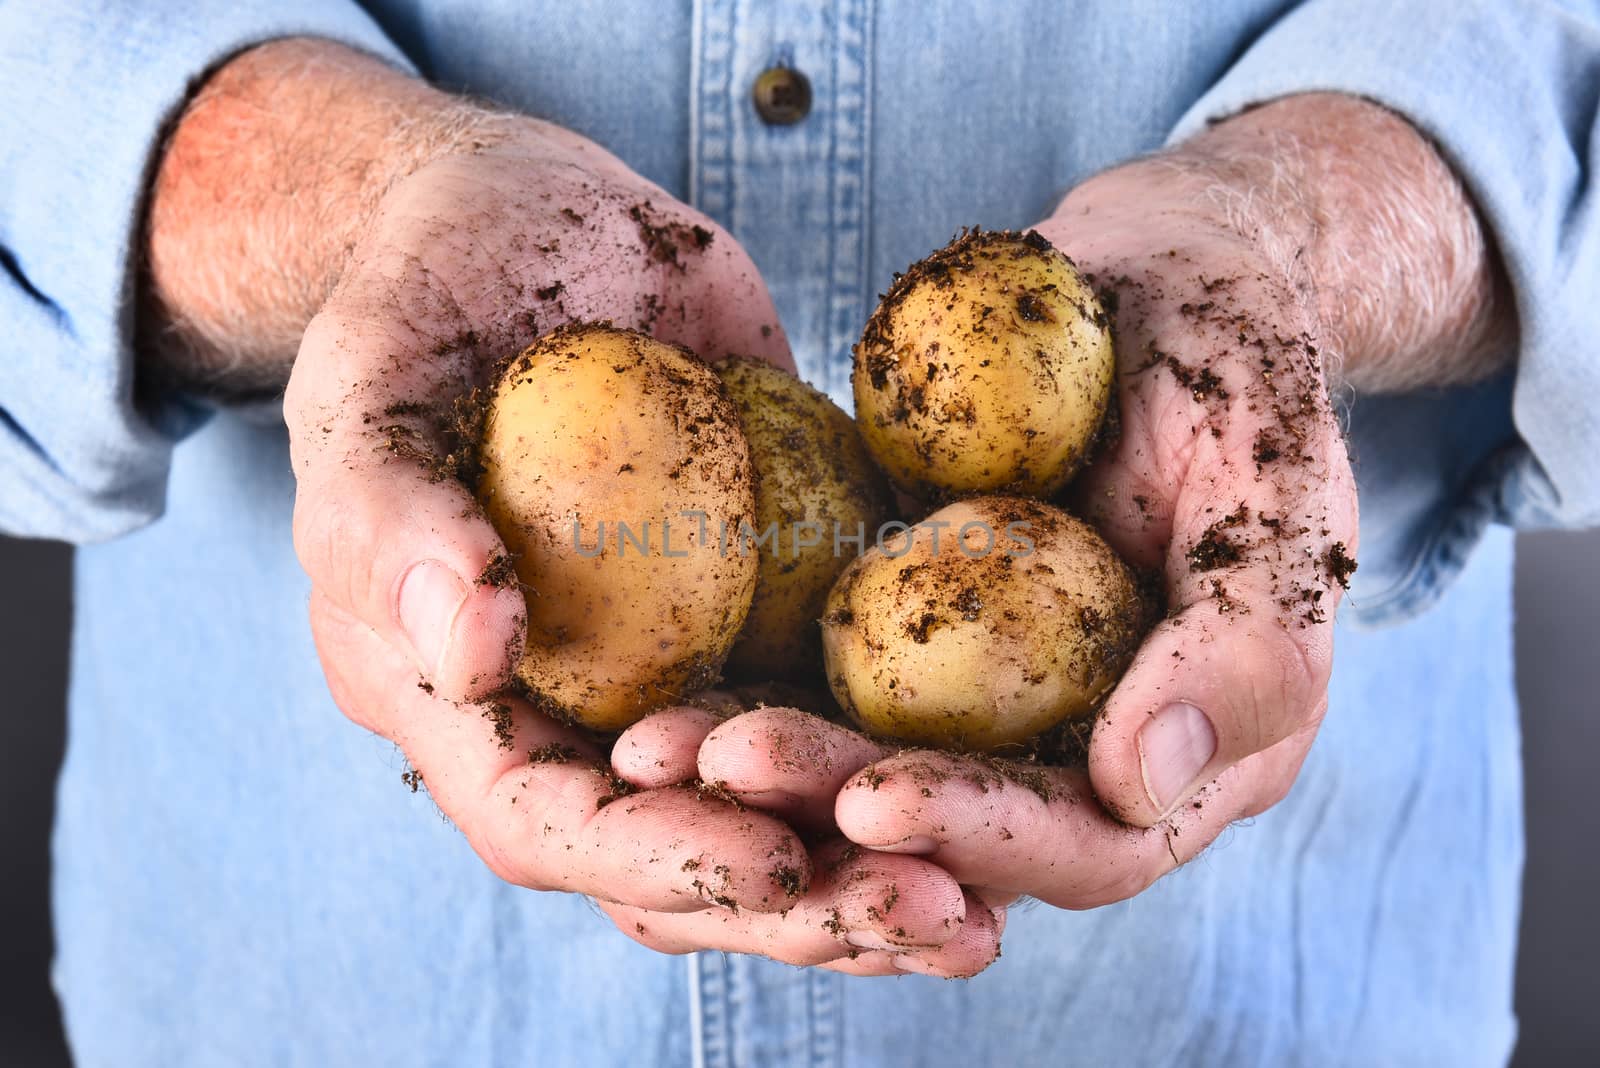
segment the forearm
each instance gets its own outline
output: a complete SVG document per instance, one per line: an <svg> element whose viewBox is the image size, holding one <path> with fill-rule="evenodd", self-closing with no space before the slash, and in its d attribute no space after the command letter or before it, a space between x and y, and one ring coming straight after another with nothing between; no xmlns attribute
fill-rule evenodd
<svg viewBox="0 0 1600 1068"><path fill-rule="evenodd" d="M480 110L353 50L325 41L298 39L268 43L235 57L207 80L176 124L156 170L146 212L146 256L139 282L138 327L145 370L195 389L232 394L276 391L286 381L302 332L338 280L356 237L391 184L443 153L480 146L503 138L507 117Z"/></svg>
<svg viewBox="0 0 1600 1068"><path fill-rule="evenodd" d="M1059 214L1127 215L1127 226L1159 244L1184 223L1226 230L1244 241L1243 255L1265 265L1278 282L1299 292L1320 327L1328 372L1360 390L1390 391L1479 380L1498 369L1510 356L1516 326L1513 307L1490 240L1462 186L1431 144L1404 120L1380 107L1351 97L1313 94L1276 101L1215 126L1173 149L1101 175L1072 192Z"/></svg>

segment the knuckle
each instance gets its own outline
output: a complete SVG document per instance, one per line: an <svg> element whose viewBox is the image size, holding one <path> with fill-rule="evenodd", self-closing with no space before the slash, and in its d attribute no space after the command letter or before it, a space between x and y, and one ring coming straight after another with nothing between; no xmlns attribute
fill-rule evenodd
<svg viewBox="0 0 1600 1068"><path fill-rule="evenodd" d="M355 497L314 485L302 485L294 506L292 532L294 548L303 568L322 592L336 605L353 611L373 603L378 594L376 564L379 555L374 549L373 525Z"/></svg>
<svg viewBox="0 0 1600 1068"><path fill-rule="evenodd" d="M1107 877L1084 886L1074 897L1073 903L1070 907L1076 909L1089 909L1102 907L1133 898L1150 887L1158 877L1158 873L1138 867L1109 873Z"/></svg>
<svg viewBox="0 0 1600 1068"><path fill-rule="evenodd" d="M1327 627L1307 628L1299 633L1292 633L1280 624L1277 628L1277 654L1281 672L1284 704L1296 712L1295 727L1312 714L1331 679L1332 665L1331 635Z"/></svg>
<svg viewBox="0 0 1600 1068"><path fill-rule="evenodd" d="M1274 623L1257 634L1256 654L1245 662L1250 684L1241 690L1245 706L1237 709L1239 740L1247 752L1255 752L1281 741L1313 720L1327 689L1332 669L1331 644L1327 632L1313 633L1313 627L1295 633L1281 623Z"/></svg>
<svg viewBox="0 0 1600 1068"><path fill-rule="evenodd" d="M551 890L556 888L544 879L533 856L537 849L522 842L515 841L502 825L496 824L486 830L469 836L469 841L487 868L498 878L507 883L534 890Z"/></svg>
<svg viewBox="0 0 1600 1068"><path fill-rule="evenodd" d="M676 938L658 933L644 922L621 917L612 916L613 922L625 935L646 948L663 955L682 956L694 951L693 947Z"/></svg>
<svg viewBox="0 0 1600 1068"><path fill-rule="evenodd" d="M1242 814L1244 818L1254 817L1274 807L1286 799L1293 787L1295 780L1291 775L1267 781L1261 788L1256 799L1249 804Z"/></svg>
<svg viewBox="0 0 1600 1068"><path fill-rule="evenodd" d="M343 667L343 659L338 649L325 647L319 639L318 644L322 657L325 678L332 698L336 706L347 719L359 726L376 733L377 718L368 714L365 704L360 698L356 687L351 684Z"/></svg>
<svg viewBox="0 0 1600 1068"><path fill-rule="evenodd" d="M312 318L304 330L294 364L285 387L283 403L284 418L293 443L299 444L316 442L315 428L328 414L327 405L321 390L325 377L322 372L325 361L318 358L318 354L338 351L338 328L331 313L323 311Z"/></svg>
<svg viewBox="0 0 1600 1068"><path fill-rule="evenodd" d="M459 828L487 868L501 881L538 891L566 889L562 878L575 879L576 843L564 812L559 811L572 780L553 782L522 767L512 767L485 788L474 788L468 783L444 783L434 798L448 818ZM556 852L564 855L566 868L551 861Z"/></svg>
<svg viewBox="0 0 1600 1068"><path fill-rule="evenodd" d="M498 878L507 883L535 890L545 889L529 878L521 865L506 853L501 842L492 835L479 843L476 850L486 867Z"/></svg>

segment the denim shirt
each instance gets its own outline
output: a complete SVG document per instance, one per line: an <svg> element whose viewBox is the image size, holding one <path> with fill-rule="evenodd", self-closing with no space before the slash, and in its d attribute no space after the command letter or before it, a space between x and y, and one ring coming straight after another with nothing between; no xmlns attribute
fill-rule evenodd
<svg viewBox="0 0 1600 1068"><path fill-rule="evenodd" d="M199 16L173 5L69 1L0 7L0 527L79 542L69 745L55 830L57 981L75 1054L83 1065L386 1064L1501 1064L1512 1046L1511 981L1522 843L1518 733L1510 664L1510 535L1503 525L1586 524L1600 517L1599 420L1590 399L1600 385L1600 224L1590 178L1599 164L1600 18L1592 4L1366 0L912 4L908 2L548 4L499 0L231 3ZM1001 960L976 980L858 979L715 953L662 957L632 944L582 898L524 891L496 881L425 797L404 790L395 748L343 720L327 695L304 619L308 585L291 552L293 486L283 426L206 410L178 396L135 398L129 299L140 197L163 124L202 72L251 43L298 32L330 37L581 131L727 226L765 273L805 378L847 403L848 350L889 276L966 225L1027 226L1086 175L1267 98L1319 88L1360 94L1393 107L1434 138L1470 187L1504 259L1522 323L1516 371L1477 387L1351 400L1348 422L1362 500L1362 566L1339 622L1337 663L1326 724L1290 797L1136 899L1088 912L1014 907ZM815 106L796 126L764 126L749 102L754 77L779 62L808 74Z"/></svg>

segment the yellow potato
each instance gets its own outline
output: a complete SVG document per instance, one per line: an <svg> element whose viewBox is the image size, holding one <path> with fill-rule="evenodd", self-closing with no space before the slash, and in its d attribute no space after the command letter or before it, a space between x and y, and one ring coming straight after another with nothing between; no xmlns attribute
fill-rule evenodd
<svg viewBox="0 0 1600 1068"><path fill-rule="evenodd" d="M753 519L753 470L736 412L712 370L691 353L631 331L583 324L554 331L508 363L497 382L481 440L479 497L512 555L526 598L530 628L517 676L536 704L548 712L598 729L617 730L714 682L749 608L756 581L757 559L722 550L720 533Z"/></svg>
<svg viewBox="0 0 1600 1068"><path fill-rule="evenodd" d="M858 559L843 573L831 593L822 623L828 678L837 701L860 727L876 737L955 750L994 751L1019 744L1067 719L1091 714L1131 660L1144 627L1144 610L1133 573L1091 528L1059 509L1022 497L979 497L952 504Z"/></svg>
<svg viewBox="0 0 1600 1068"><path fill-rule="evenodd" d="M1001 491L1048 497L1065 485L1084 463L1107 410L1116 369L1108 321L1094 293L1069 260L1036 233L969 231L898 277L873 314L856 349L852 379L857 417L872 455L895 482L910 493L932 498Z"/></svg>
<svg viewBox="0 0 1600 1068"><path fill-rule="evenodd" d="M759 554L759 577L749 617L728 661L729 671L751 678L768 679L814 675L821 663L819 621L828 592L840 571L873 539L890 506L888 486L871 461L852 419L825 396L793 376L762 361L732 357L715 368L740 415L757 475L754 529L758 537L772 530L772 539L757 545L749 538L746 549Z"/></svg>

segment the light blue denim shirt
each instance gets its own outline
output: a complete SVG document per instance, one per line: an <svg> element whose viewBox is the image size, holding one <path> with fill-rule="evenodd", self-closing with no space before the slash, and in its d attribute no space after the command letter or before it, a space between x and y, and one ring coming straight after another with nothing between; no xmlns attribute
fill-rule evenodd
<svg viewBox="0 0 1600 1068"><path fill-rule="evenodd" d="M186 4L63 1L0 7L0 527L79 543L70 742L56 830L57 985L78 1060L93 1065L944 1064L1497 1065L1514 1042L1511 982L1522 844L1519 746L1510 661L1510 537L1503 525L1590 523L1599 516L1600 222L1592 181L1600 162L1600 15L1591 4L1369 0L1016 3L538 3L507 0L250 0L196 13ZM1026 226L1082 177L1257 101L1312 88L1354 92L1393 106L1436 139L1476 196L1505 260L1522 320L1517 372L1477 388L1352 401L1351 438L1362 495L1362 566L1340 622L1330 714L1290 798L1136 899L1086 913L1014 908L1001 961L974 981L856 979L720 954L661 957L632 944L582 899L517 890L494 879L426 799L400 785L400 755L342 718L329 700L305 623L307 584L290 547L292 484L284 431L173 397L134 397L129 295L139 199L162 126L198 75L240 48L292 32L330 36L584 132L730 228L766 274L806 378L847 402L848 348L889 276L966 224ZM816 105L797 126L765 127L749 104L752 79L778 61L809 75Z"/></svg>

